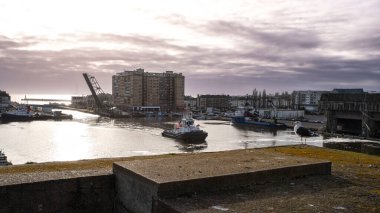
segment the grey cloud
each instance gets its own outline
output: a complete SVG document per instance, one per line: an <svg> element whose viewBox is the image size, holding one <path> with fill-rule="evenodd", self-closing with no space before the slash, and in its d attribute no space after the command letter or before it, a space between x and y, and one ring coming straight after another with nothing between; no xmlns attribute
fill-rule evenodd
<svg viewBox="0 0 380 213"><path fill-rule="evenodd" d="M321 41L316 34L317 33L304 30L297 29L281 31L267 31L262 28L251 27L234 22L222 21L214 21L209 23L205 26L205 30L209 33L221 36L236 36L255 43L260 43L269 46L279 48L300 48L305 49L318 47Z"/></svg>
<svg viewBox="0 0 380 213"><path fill-rule="evenodd" d="M373 34L363 36L363 38L360 38L354 39L348 42L348 48L361 50L362 51L373 51L378 53L379 55L380 53L380 29L378 29L378 31Z"/></svg>
<svg viewBox="0 0 380 213"><path fill-rule="evenodd" d="M26 47L30 46L31 45L36 44L36 41L33 41L27 38L23 38L21 42L17 40L13 40L5 36L1 35L0 36L0 51L2 50L15 48Z"/></svg>
<svg viewBox="0 0 380 213"><path fill-rule="evenodd" d="M374 79L379 79L380 62L377 57L355 60L349 60L334 56L328 56L313 50L313 45L322 45L316 38L309 44L300 42L296 39L288 45L272 47L272 41L281 41L279 36L270 36L266 38L256 29L252 30L238 24L231 23L226 28L214 25L211 31L221 36L228 36L229 29L240 30L237 36L249 42L250 37L254 37L251 42L263 41L261 47L243 48L242 44L239 48L231 49L220 47L216 48L180 45L169 39L161 39L138 35L123 36L110 34L71 36L73 40L79 42L83 40L102 41L133 44L140 47L140 51L124 49L114 50L105 50L94 47L56 51L25 50L12 48L1 48L0 63L0 89L11 90L17 90L20 94L31 90L41 93L48 91L54 91L58 93L89 93L81 73L88 72L96 76L100 84L106 92L111 92L111 76L126 69L144 68L150 72L163 72L168 69L183 73L186 77L186 94L218 93L235 94L243 94L248 93L254 88L267 89L267 91L276 91L300 89L331 89L339 85L335 82L342 82L373 90L378 90L378 84L374 83ZM175 50L180 53L176 55L167 54L165 50ZM28 41L43 41L43 38L29 38ZM293 41L289 38L292 33L288 33L284 41ZM65 35L66 39L70 41L70 35ZM10 38L6 41L17 43ZM307 37L307 32L301 40Z"/></svg>

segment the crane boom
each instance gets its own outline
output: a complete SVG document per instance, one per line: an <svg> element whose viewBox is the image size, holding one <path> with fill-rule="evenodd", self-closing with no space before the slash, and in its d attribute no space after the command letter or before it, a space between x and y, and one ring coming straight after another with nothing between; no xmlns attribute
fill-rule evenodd
<svg viewBox="0 0 380 213"><path fill-rule="evenodd" d="M96 106L100 109L103 109L104 107L102 103L99 98L99 94L105 94L103 90L101 88L99 84L95 78L95 77L90 75L86 73L83 73L83 76L94 98Z"/></svg>

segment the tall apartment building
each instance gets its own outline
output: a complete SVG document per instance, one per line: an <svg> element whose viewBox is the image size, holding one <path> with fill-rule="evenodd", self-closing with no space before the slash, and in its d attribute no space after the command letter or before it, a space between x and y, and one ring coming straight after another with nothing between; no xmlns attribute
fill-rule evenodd
<svg viewBox="0 0 380 213"><path fill-rule="evenodd" d="M117 74L112 77L112 90L114 105L119 108L125 110L139 110L145 108L158 109L159 106L162 111L176 111L184 109L184 76L180 73L175 73L172 71L167 71L163 73L154 73L144 72L144 69L139 69L132 71L125 71Z"/></svg>
<svg viewBox="0 0 380 213"><path fill-rule="evenodd" d="M318 111L318 106L321 95L325 93L330 93L327 91L314 91L309 90L305 91L293 91L292 96L293 108L296 109L304 109L308 111Z"/></svg>

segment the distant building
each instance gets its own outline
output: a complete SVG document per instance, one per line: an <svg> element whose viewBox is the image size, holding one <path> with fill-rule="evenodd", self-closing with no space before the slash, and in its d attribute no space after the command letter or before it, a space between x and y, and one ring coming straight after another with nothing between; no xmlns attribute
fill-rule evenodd
<svg viewBox="0 0 380 213"><path fill-rule="evenodd" d="M1 91L0 89L0 112L3 112L4 111L10 106L11 102L11 98L9 94L4 91Z"/></svg>
<svg viewBox="0 0 380 213"><path fill-rule="evenodd" d="M332 89L334 90L330 93L346 94L357 94L364 93L364 90L362 88L358 88L356 89Z"/></svg>
<svg viewBox="0 0 380 213"><path fill-rule="evenodd" d="M195 109L197 106L197 99L191 96L185 96L184 103L185 101L185 107L191 109Z"/></svg>
<svg viewBox="0 0 380 213"><path fill-rule="evenodd" d="M75 108L87 108L86 98L88 97L84 96L72 96L71 99L71 106Z"/></svg>
<svg viewBox="0 0 380 213"><path fill-rule="evenodd" d="M254 106L253 99L252 100L251 96L234 96L230 97L230 107L234 108L243 107L252 107Z"/></svg>
<svg viewBox="0 0 380 213"><path fill-rule="evenodd" d="M318 105L322 94L329 93L328 91L314 91L309 90L305 91L293 91L292 96L293 109L304 109L305 111L314 112L318 111Z"/></svg>
<svg viewBox="0 0 380 213"><path fill-rule="evenodd" d="M150 108L154 110L159 109L162 111L178 111L184 109L184 89L185 77L180 73L175 73L172 71L167 71L163 73L152 73L144 72L144 69L138 69L133 71L125 71L112 76L112 92L114 104L117 107L124 110L134 110L149 109Z"/></svg>
<svg viewBox="0 0 380 213"><path fill-rule="evenodd" d="M88 95L86 96L72 96L71 99L71 106L75 108L84 109L94 109L95 107L95 100L93 96L92 95Z"/></svg>
<svg viewBox="0 0 380 213"><path fill-rule="evenodd" d="M221 111L225 111L229 109L230 107L230 96L228 95L198 95L197 100L197 105L198 109L202 110L206 110L208 108L212 108L217 109Z"/></svg>
<svg viewBox="0 0 380 213"><path fill-rule="evenodd" d="M350 92L350 93L345 92L325 94L322 95L320 102L320 108L326 112L327 121L326 126L326 131L330 133L336 133L356 135L365 137L380 138L380 93L368 93L361 91L357 91L357 93Z"/></svg>
<svg viewBox="0 0 380 213"><path fill-rule="evenodd" d="M92 95L88 95L86 96L72 96L71 99L71 106L75 108L84 109L95 109L96 107L95 100L93 96ZM105 107L110 107L108 106L112 105L112 95L107 93L108 94L102 94L98 95L99 100L103 103Z"/></svg>

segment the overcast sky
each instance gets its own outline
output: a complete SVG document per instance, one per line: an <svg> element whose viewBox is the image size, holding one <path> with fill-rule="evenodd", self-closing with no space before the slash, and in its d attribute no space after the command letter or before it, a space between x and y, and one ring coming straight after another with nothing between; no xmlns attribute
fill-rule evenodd
<svg viewBox="0 0 380 213"><path fill-rule="evenodd" d="M265 89L269 92L301 90L331 90L335 88L363 88L368 91L380 91L380 0L326 0L322 1L308 0L188 0L140 0L136 1L118 0L99 1L71 0L58 1L46 0L0 0L0 90L5 90L10 93L31 94L35 93L48 94L90 94L82 75L83 71L95 76L105 92L111 93L111 77L116 73L143 67L148 72L163 72L167 70L184 73L186 80L185 93L189 95L204 94L250 94L254 88Z"/></svg>

